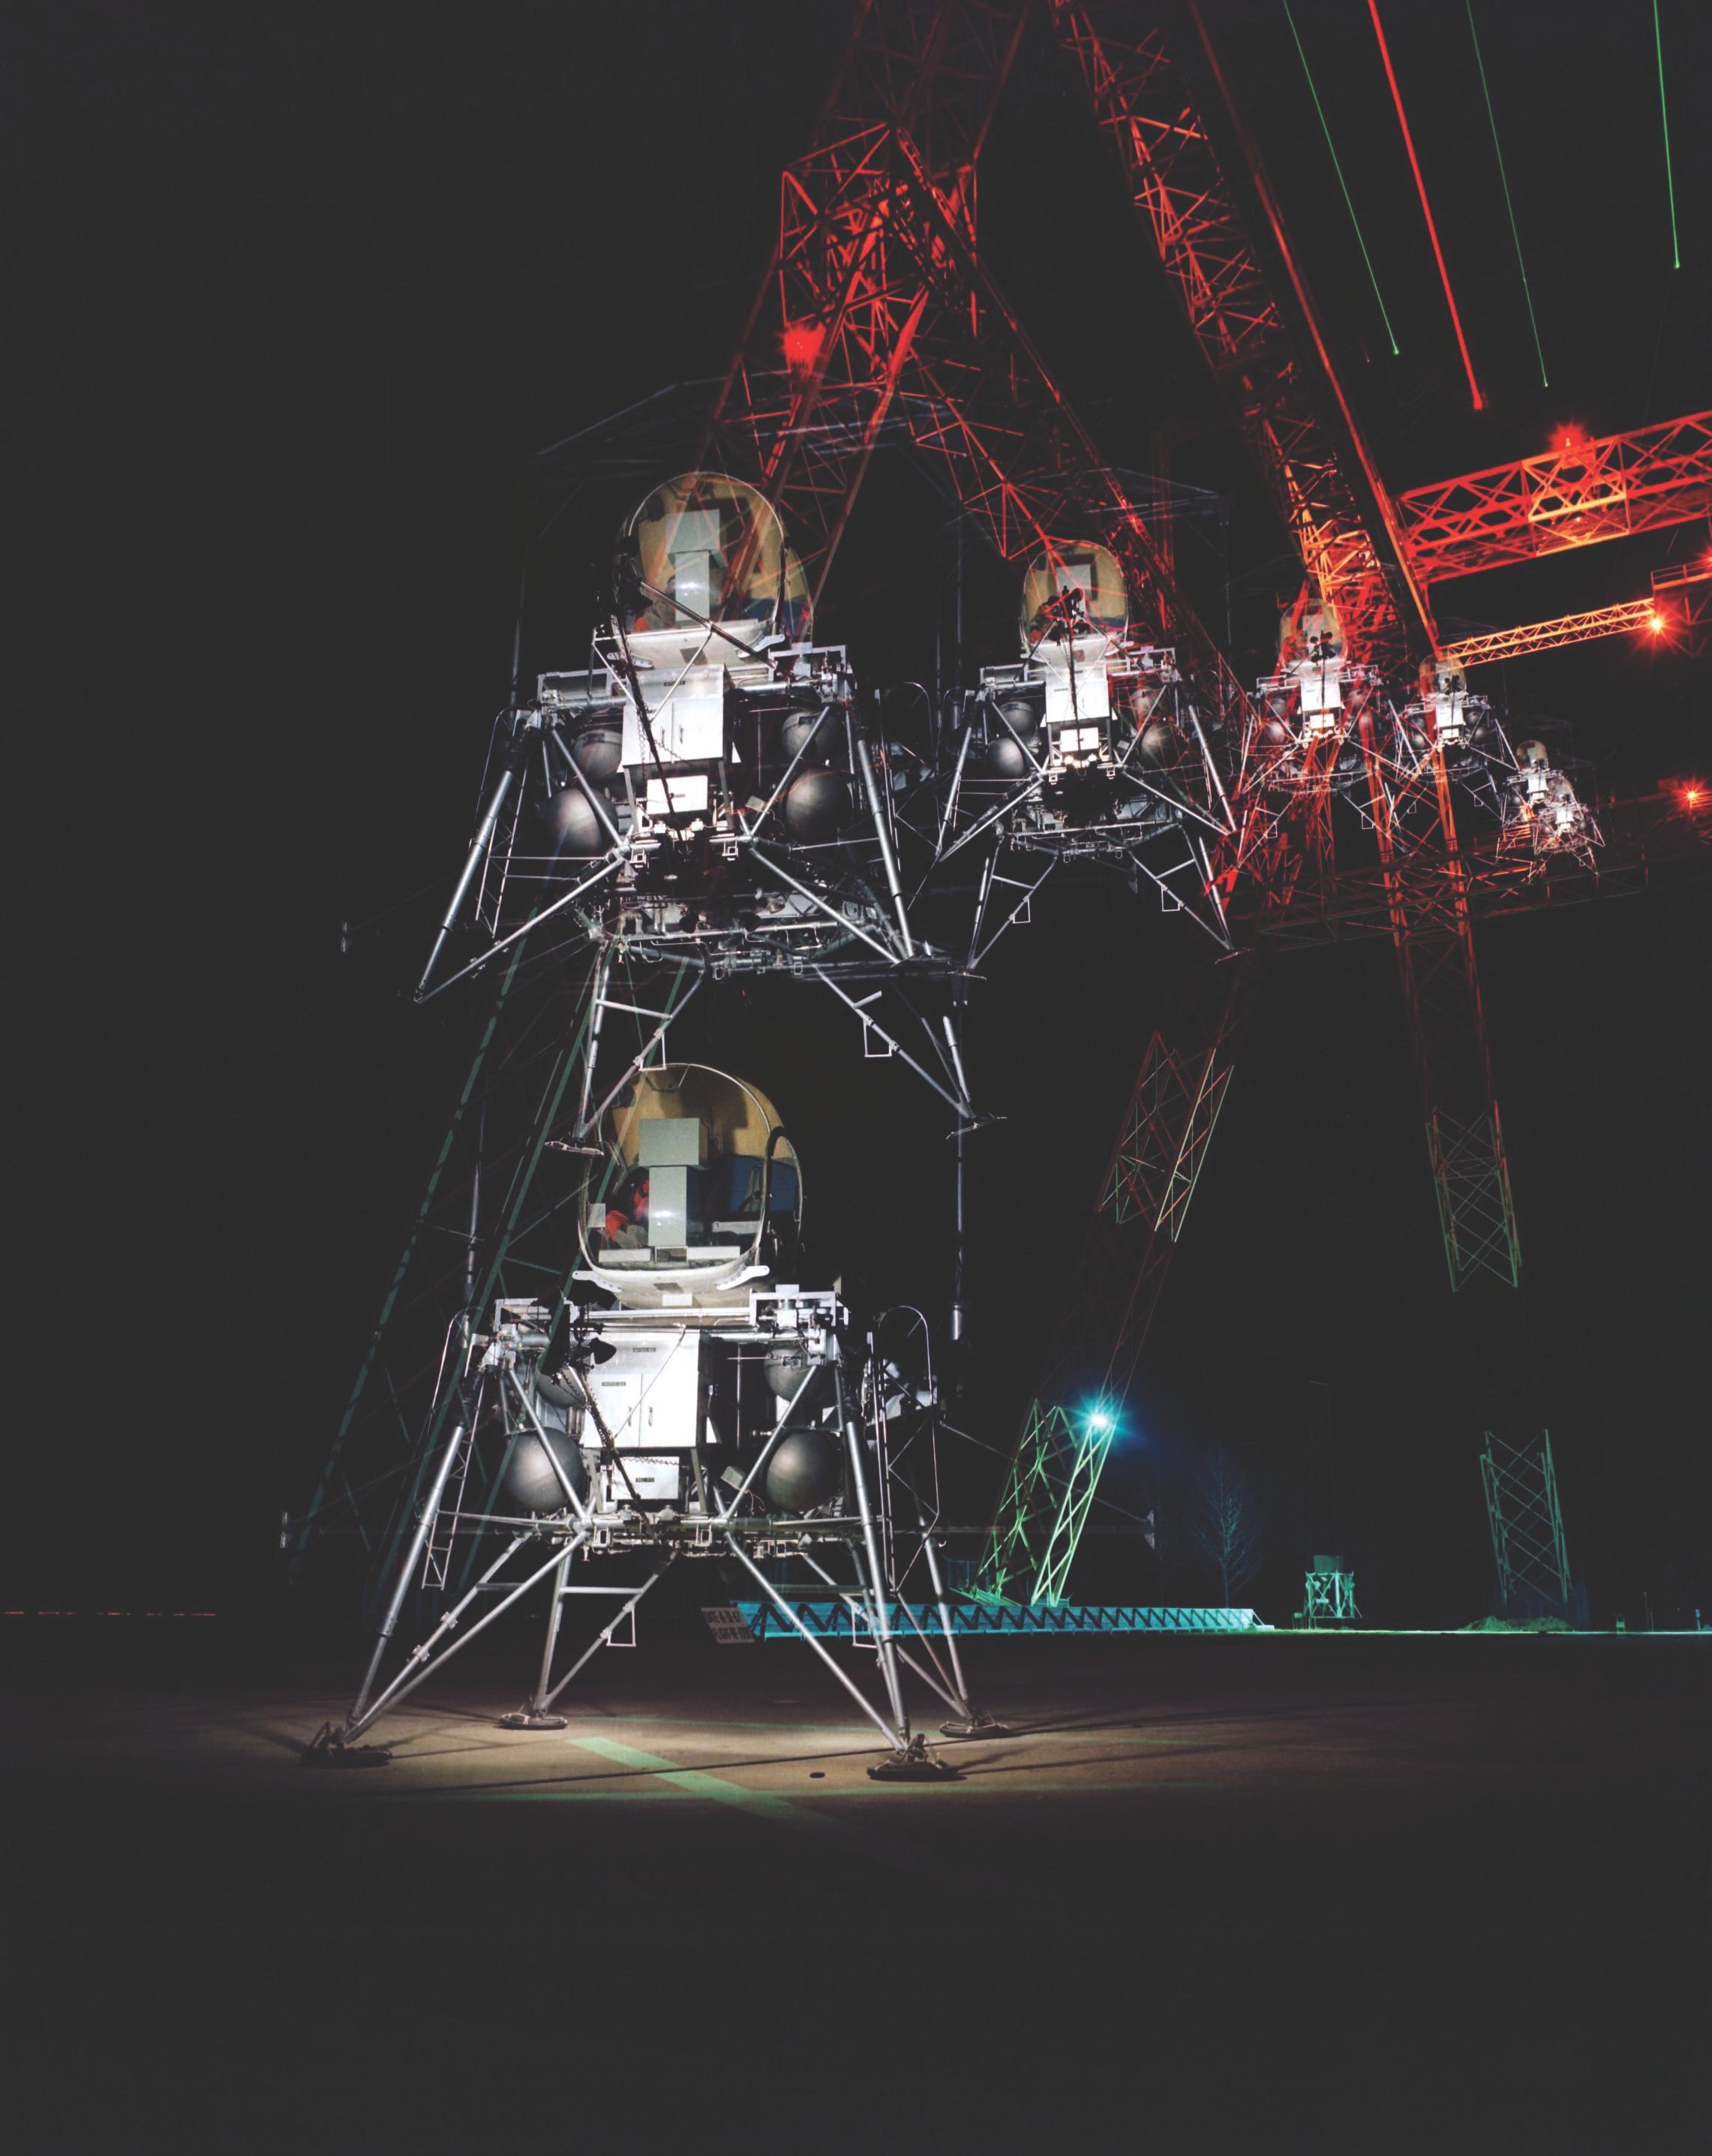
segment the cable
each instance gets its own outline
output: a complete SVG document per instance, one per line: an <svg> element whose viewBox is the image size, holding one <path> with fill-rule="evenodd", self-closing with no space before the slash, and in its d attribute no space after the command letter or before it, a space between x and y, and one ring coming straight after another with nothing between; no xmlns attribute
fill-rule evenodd
<svg viewBox="0 0 1712 2156"><path fill-rule="evenodd" d="M1469 23L1499 172L1540 368L1542 388L1550 387L1516 223L1490 96L1473 13L1472 0L1465 0Z"/></svg>
<svg viewBox="0 0 1712 2156"><path fill-rule="evenodd" d="M1387 335L1393 357L1401 354L1365 241L1300 38L1288 1L1283 0L1284 8L1296 46L1327 146Z"/></svg>
<svg viewBox="0 0 1712 2156"><path fill-rule="evenodd" d="M1679 270L1681 266L1675 208L1662 47L1662 35L1659 21L1658 0L1652 0L1658 73L1664 153L1673 244L1674 267Z"/></svg>
<svg viewBox="0 0 1712 2156"><path fill-rule="evenodd" d="M1367 1L1416 183L1469 387L1474 410L1484 410L1485 402L1479 388L1463 326L1452 290L1448 270L1427 195L1424 182L1378 11L1377 0Z"/></svg>

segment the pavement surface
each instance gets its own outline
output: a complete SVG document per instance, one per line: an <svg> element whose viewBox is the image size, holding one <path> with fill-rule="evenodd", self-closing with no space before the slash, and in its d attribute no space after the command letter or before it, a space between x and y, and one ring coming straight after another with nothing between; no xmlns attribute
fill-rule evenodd
<svg viewBox="0 0 1712 2156"><path fill-rule="evenodd" d="M7 2142L21 2151L313 2150L914 2151L1574 2152L1663 2156L1707 2146L1712 1946L1712 1637L1274 1636L974 1641L966 1656L976 1692L1017 1733L941 1747L961 1772L943 1787L874 1784L874 1735L801 1647L716 1648L688 1633L601 1656L565 1701L566 1731L512 1733L493 1725L527 1684L526 1641L455 1666L382 1728L393 1763L372 1772L305 1772L303 1744L343 1703L340 1661L182 1630L8 1627Z"/></svg>

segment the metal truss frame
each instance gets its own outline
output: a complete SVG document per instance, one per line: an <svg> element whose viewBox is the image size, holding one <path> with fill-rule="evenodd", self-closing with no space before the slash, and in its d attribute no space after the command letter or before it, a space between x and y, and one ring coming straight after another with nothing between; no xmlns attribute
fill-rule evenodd
<svg viewBox="0 0 1712 2156"><path fill-rule="evenodd" d="M1304 1605L1296 1620L1298 1625L1310 1628L1326 1623L1348 1624L1363 1621L1355 1598L1353 1574L1346 1571L1311 1569L1305 1574Z"/></svg>
<svg viewBox="0 0 1712 2156"><path fill-rule="evenodd" d="M1051 0L1054 24L1079 65L1099 128L1116 151L1138 218L1149 234L1211 370L1230 398L1236 418L1305 571L1342 621L1351 658L1394 669L1407 658L1405 615L1392 587L1408 585L1410 608L1431 642L1433 625L1423 593L1411 585L1389 496L1344 401L1307 287L1263 171L1226 89L1213 51L1201 31L1202 52L1249 168L1258 199L1300 316L1289 321L1167 35L1121 0ZM1348 471L1353 454L1378 516L1361 506ZM1376 520L1388 532L1395 567L1383 560L1372 534ZM1339 407L1344 439L1320 411L1328 388ZM1304 331L1322 362L1317 378L1302 363Z"/></svg>
<svg viewBox="0 0 1712 2156"><path fill-rule="evenodd" d="M1712 555L1704 560L1686 562L1653 574L1651 596L1518 627L1462 638L1444 646L1445 659L1463 668L1617 635L1639 633L1675 643L1680 639L1698 649L1697 634L1712 609Z"/></svg>
<svg viewBox="0 0 1712 2156"><path fill-rule="evenodd" d="M1575 1594L1548 1431L1541 1431L1535 1444L1521 1446L1508 1445L1488 1430L1481 1467L1500 1603L1506 1614L1520 1617L1548 1614L1571 1621L1575 1614Z"/></svg>
<svg viewBox="0 0 1712 2156"><path fill-rule="evenodd" d="M1060 1406L1031 1403L1020 1428L976 1573L976 1594L1007 1599L1061 1599L1079 1539L1088 1522L1099 1482L1233 1073L1236 1050L1258 986L1257 961L1243 954L1179 969L1150 1040L1065 1291L1039 1385L1043 1399L1076 1394L1074 1419ZM1019 1599L1014 1589L1027 1576L1033 1592Z"/></svg>
<svg viewBox="0 0 1712 2156"><path fill-rule="evenodd" d="M1712 513L1712 408L1636 430L1592 439L1570 434L1552 451L1407 490L1397 498L1404 544L1416 575L1425 583L1434 583L1699 518Z"/></svg>
<svg viewBox="0 0 1712 2156"><path fill-rule="evenodd" d="M980 1601L1050 1604L1063 1601L1068 1577L1116 1431L1115 1418L1103 1409L1083 1409L1075 1420L1061 1404L1032 1401L1018 1438L971 1594Z"/></svg>
<svg viewBox="0 0 1712 2156"><path fill-rule="evenodd" d="M1052 1392L1079 1376L1106 1412L1116 1416L1129 1390L1234 1070L1237 1051L1258 985L1258 969L1252 956L1240 952L1210 965L1188 962L1174 974L1158 1024L1151 1036L1100 1186L1097 1206L1067 1286L1043 1389Z"/></svg>
<svg viewBox="0 0 1712 2156"><path fill-rule="evenodd" d="M1409 790L1427 808L1424 826L1408 831L1370 738L1367 757L1371 796L1395 945L1401 966L1423 1119L1452 1291L1481 1272L1514 1289L1520 1286L1520 1250L1474 947L1472 919L1444 752L1436 742L1428 761L1431 784ZM1400 859L1406 851L1430 861L1434 875L1426 884L1403 873Z"/></svg>
<svg viewBox="0 0 1712 2156"><path fill-rule="evenodd" d="M935 295L939 225L973 232L976 159L1021 39L1028 8L1007 0L864 0L809 151L782 174L780 238L710 421L702 458L751 481L787 516L816 598L823 588L874 445L893 409L923 316ZM933 214L920 184L929 172Z"/></svg>
<svg viewBox="0 0 1712 2156"><path fill-rule="evenodd" d="M706 452L766 491L803 539L822 581L885 421L902 410L918 447L942 464L956 497L1007 562L1017 563L1092 540L1109 547L1123 569L1139 634L1173 648L1206 723L1240 762L1249 735L1248 701L1228 665L1187 603L1139 507L1097 451L985 267L974 237L974 164L1029 12L1026 1L868 0L812 150L785 172L780 244L712 418ZM779 373L776 354L800 362Z"/></svg>
<svg viewBox="0 0 1712 2156"><path fill-rule="evenodd" d="M1603 798L1595 803L1602 840L1593 863L1571 855L1544 860L1504 850L1459 853L1459 890L1473 920L1485 921L1648 892L1684 891L1702 887L1712 873L1712 798L1690 803L1682 792L1672 789L1641 796ZM1394 850L1391 863L1340 863L1322 891L1288 905L1261 911L1243 924L1267 947L1284 951L1391 935L1399 886L1412 919L1431 923L1453 899L1443 863L1428 851Z"/></svg>
<svg viewBox="0 0 1712 2156"><path fill-rule="evenodd" d="M1659 621L1655 601L1647 598L1535 623L1455 639L1443 647L1446 660L1463 669L1619 634L1653 630Z"/></svg>
<svg viewBox="0 0 1712 2156"><path fill-rule="evenodd" d="M995 1638L1149 1633L1234 1633L1267 1630L1250 1607L1075 1604L1060 1602L1029 1604L965 1602L952 1606L951 1635ZM705 1609L704 1615L720 1644L748 1644L800 1637L771 1604L743 1601ZM789 1605L805 1629L824 1640L861 1644L870 1635L865 1615L854 1596L834 1599L796 1599ZM897 1605L893 1611L894 1630L899 1630L908 1613L924 1625L934 1621L937 1611L927 1604Z"/></svg>
<svg viewBox="0 0 1712 2156"><path fill-rule="evenodd" d="M1407 583L1418 629L1430 649L1437 640L1420 567L1407 549L1398 516L1345 396L1256 147L1248 137L1197 15L1202 57L1217 85L1294 299L1299 321L1288 323L1167 39L1155 29L1137 37L1125 10L1090 0L1053 0L1058 28L1079 62L1099 122L1121 155L1136 205L1215 376L1232 388L1241 425L1309 576L1335 604L1347 660L1395 669L1406 656L1407 627L1372 536L1381 527ZM1358 722L1372 782L1371 803L1422 1095L1434 1182L1453 1289L1474 1270L1498 1270L1500 1250L1512 1285L1520 1279L1515 1223L1450 791L1441 762L1425 815L1402 829L1397 793L1379 781L1371 696ZM1244 796L1265 795L1265 769L1253 766L1238 797L1243 835L1235 864L1269 887L1265 910L1319 896L1332 875L1330 772L1299 788L1289 833L1276 802L1254 817ZM1424 918L1413 910L1417 886L1397 870L1404 850L1434 859L1438 905ZM1329 391L1343 424L1340 440L1320 418L1320 397ZM1305 331L1320 364L1317 382L1306 378L1299 359ZM1359 467L1371 507L1361 506L1351 468Z"/></svg>

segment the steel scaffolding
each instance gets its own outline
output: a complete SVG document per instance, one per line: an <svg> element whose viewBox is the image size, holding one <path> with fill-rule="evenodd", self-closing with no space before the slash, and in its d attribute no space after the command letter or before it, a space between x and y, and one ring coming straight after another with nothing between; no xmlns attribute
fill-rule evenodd
<svg viewBox="0 0 1712 2156"><path fill-rule="evenodd" d="M1502 1614L1519 1620L1548 1615L1574 1621L1576 1601L1549 1435L1542 1430L1537 1440L1520 1446L1506 1444L1488 1431L1481 1468Z"/></svg>

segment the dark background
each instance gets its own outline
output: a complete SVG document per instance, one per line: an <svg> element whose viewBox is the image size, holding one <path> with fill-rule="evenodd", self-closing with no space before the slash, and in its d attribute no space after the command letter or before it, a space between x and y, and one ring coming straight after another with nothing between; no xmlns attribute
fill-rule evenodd
<svg viewBox="0 0 1712 2156"><path fill-rule="evenodd" d="M531 453L663 384L721 370L771 243L779 167L807 143L848 18L838 6L55 4L13 6L0 28L8 179L5 432L18 527L13 1061L20 1070L7 1606L244 1606L274 1596L278 1512L308 1494L448 1102L461 1019L398 1002L417 946L382 937L344 962L339 927L455 872L492 713L505 698ZM1217 0L1207 18L1283 199L1351 387L1396 488L1535 451L1561 424L1622 430L1705 404L1712 376L1707 15L1663 0L1683 269L1673 271L1648 8L1488 3L1478 13L1552 387L1540 388L1462 6L1391 0L1385 18L1489 409L1472 413L1370 27L1354 0L1303 0L1295 10L1403 352L1391 358L1279 7ZM1158 1319L1109 1486L1143 1504L1217 1436L1243 1449L1269 1512L1263 1614L1286 1614L1315 1532L1303 1505L1310 1379L1331 1380L1340 1532L1370 1617L1459 1622L1484 1607L1490 1559L1392 958L1383 946L1295 957L1275 972ZM1712 1608L1712 1506L1704 1404L1708 1193L1704 909L1643 899L1484 931L1481 957L1544 1386L1572 1543L1601 1618ZM1079 85L1036 25L983 167L982 228L997 275L1113 461L1141 466L1162 429L1177 478L1229 497L1228 592L1240 674L1260 672L1290 573L1282 541L1083 110ZM1009 1119L976 1156L974 1423L1002 1445L1161 990L1174 932L1118 890L1066 897L1004 947L972 1020L976 1092ZM818 1245L884 1291L944 1304L948 1163L937 1111L818 1009L725 1017L724 1052L773 1091L803 1139ZM1705 662L1613 640L1510 668L1512 713L1567 719L1605 788L1708 773ZM948 552L940 505L907 470L875 472L818 628L848 641L868 680L930 676ZM1648 568L1704 542L1690 527L1440 590L1443 624L1521 621L1644 591ZM529 617L524 669L579 662L614 511L564 531ZM971 555L969 665L1010 656L1008 579ZM1223 623L1227 562L1201 526L1178 537L1183 572L1212 624ZM1099 1556L1101 1591L1146 1599L1192 1584L1117 1544Z"/></svg>

